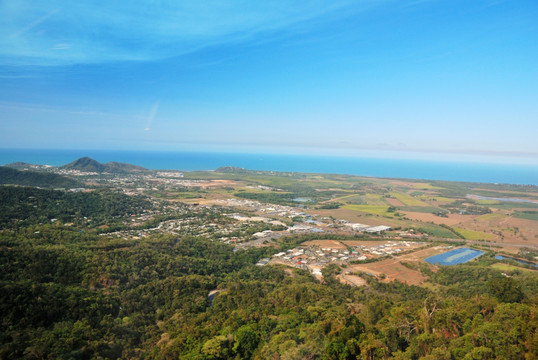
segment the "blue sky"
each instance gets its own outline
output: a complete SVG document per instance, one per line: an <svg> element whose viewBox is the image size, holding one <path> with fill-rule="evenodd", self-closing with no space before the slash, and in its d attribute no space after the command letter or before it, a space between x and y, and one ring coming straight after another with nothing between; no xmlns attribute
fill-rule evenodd
<svg viewBox="0 0 538 360"><path fill-rule="evenodd" d="M491 159L511 158L538 163L538 1L456 1L452 0L300 1L77 1L1 0L0 5L0 148L42 148L248 151L361 155L376 154L443 154L454 157L481 156Z"/></svg>

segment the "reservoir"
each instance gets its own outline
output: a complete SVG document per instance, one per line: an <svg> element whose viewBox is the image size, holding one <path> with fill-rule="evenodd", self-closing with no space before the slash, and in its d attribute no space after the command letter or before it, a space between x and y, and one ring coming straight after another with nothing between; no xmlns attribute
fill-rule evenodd
<svg viewBox="0 0 538 360"><path fill-rule="evenodd" d="M425 259L425 261L432 264L447 265L455 265L465 263L474 259L484 254L483 251L467 248L458 248L460 249L455 249L448 252L436 255Z"/></svg>
<svg viewBox="0 0 538 360"><path fill-rule="evenodd" d="M495 259L500 260L512 260L524 265L528 265L536 267L538 267L538 264L533 263L531 262L513 258L500 255L495 256Z"/></svg>

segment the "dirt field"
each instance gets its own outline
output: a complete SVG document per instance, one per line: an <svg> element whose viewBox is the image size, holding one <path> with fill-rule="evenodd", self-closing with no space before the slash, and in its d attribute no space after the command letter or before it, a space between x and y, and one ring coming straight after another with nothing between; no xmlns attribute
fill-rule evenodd
<svg viewBox="0 0 538 360"><path fill-rule="evenodd" d="M406 206L400 200L393 198L385 198L386 201L391 205L397 207L401 207Z"/></svg>
<svg viewBox="0 0 538 360"><path fill-rule="evenodd" d="M234 185L238 185L238 182L233 180L209 180L211 181L206 181L198 183L192 186L199 186L202 188L210 188L229 187Z"/></svg>
<svg viewBox="0 0 538 360"><path fill-rule="evenodd" d="M538 222L536 221L517 218L499 214L499 216L485 216L469 221L463 223L461 227L471 230L491 233L502 234L502 236L498 235L496 237L493 241L502 245L503 243L524 245L531 247L538 247Z"/></svg>
<svg viewBox="0 0 538 360"><path fill-rule="evenodd" d="M402 261L409 262L418 262L423 260L424 258L444 252L449 249L445 246L436 247L419 250L410 254L406 254L398 257L377 262L365 264L350 265L351 271L360 271L378 276L382 274L386 275L385 282L396 280L412 285L422 285L426 278L417 270L409 269L401 264Z"/></svg>
<svg viewBox="0 0 538 360"><path fill-rule="evenodd" d="M402 265L398 261L392 260L388 260L380 262L362 265L353 265L352 268L357 271L361 271L372 274L379 277L381 274L385 274L385 281L389 282L397 279L402 282L411 285L423 285L425 278L419 271L410 269ZM375 264L377 266L367 266Z"/></svg>
<svg viewBox="0 0 538 360"><path fill-rule="evenodd" d="M354 286L363 286L367 285L367 284L366 280L356 275L341 274L336 277L338 278L340 282Z"/></svg>
<svg viewBox="0 0 538 360"><path fill-rule="evenodd" d="M432 222L435 224L443 224L451 226L457 224L474 219L477 216L469 215L449 214L448 217L442 217L429 213L402 211L405 215L408 218L415 221Z"/></svg>

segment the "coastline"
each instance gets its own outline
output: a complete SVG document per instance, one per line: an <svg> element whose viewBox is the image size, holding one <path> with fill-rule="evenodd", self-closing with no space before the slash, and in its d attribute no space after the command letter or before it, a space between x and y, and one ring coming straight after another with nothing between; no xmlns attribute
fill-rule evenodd
<svg viewBox="0 0 538 360"><path fill-rule="evenodd" d="M538 185L538 165L480 163L448 161L417 160L364 157L354 157L278 154L234 153L228 153L193 151L132 151L110 150L62 150L20 149L0 149L0 166L19 161L33 164L59 166L64 165L81 157L88 156L100 162L117 161L145 167L154 170L208 171L224 166L234 166L251 170L334 174L364 176L368 177L412 179L488 183L498 183L522 185Z"/></svg>

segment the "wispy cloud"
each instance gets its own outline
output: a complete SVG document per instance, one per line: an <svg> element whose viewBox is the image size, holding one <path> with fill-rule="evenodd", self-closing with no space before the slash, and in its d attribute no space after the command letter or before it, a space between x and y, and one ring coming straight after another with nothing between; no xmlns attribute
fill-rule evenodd
<svg viewBox="0 0 538 360"><path fill-rule="evenodd" d="M15 38L20 36L29 31L35 28L39 25L58 12L58 10L53 10L33 21L27 25L23 27L14 33L13 32L10 36L11 38Z"/></svg>
<svg viewBox="0 0 538 360"><path fill-rule="evenodd" d="M90 116L116 118L123 118L140 120L144 120L145 118L136 114L129 113L107 112L90 109L80 109L69 107L60 107L48 105L27 103L6 102L0 101L0 110L3 110L40 113L52 113Z"/></svg>
<svg viewBox="0 0 538 360"><path fill-rule="evenodd" d="M71 2L48 0L7 0L0 7L0 16L5 20L0 33L0 62L6 65L60 65L155 60L187 54L204 47L248 40L277 32L289 31L295 25L326 17L357 3L350 0L288 2L284 0L267 2L239 0L231 1L147 1L137 0L125 2L97 2L85 0Z"/></svg>
<svg viewBox="0 0 538 360"><path fill-rule="evenodd" d="M150 112L145 130L145 131L149 131L156 116L160 105L160 101L156 101L153 105Z"/></svg>

